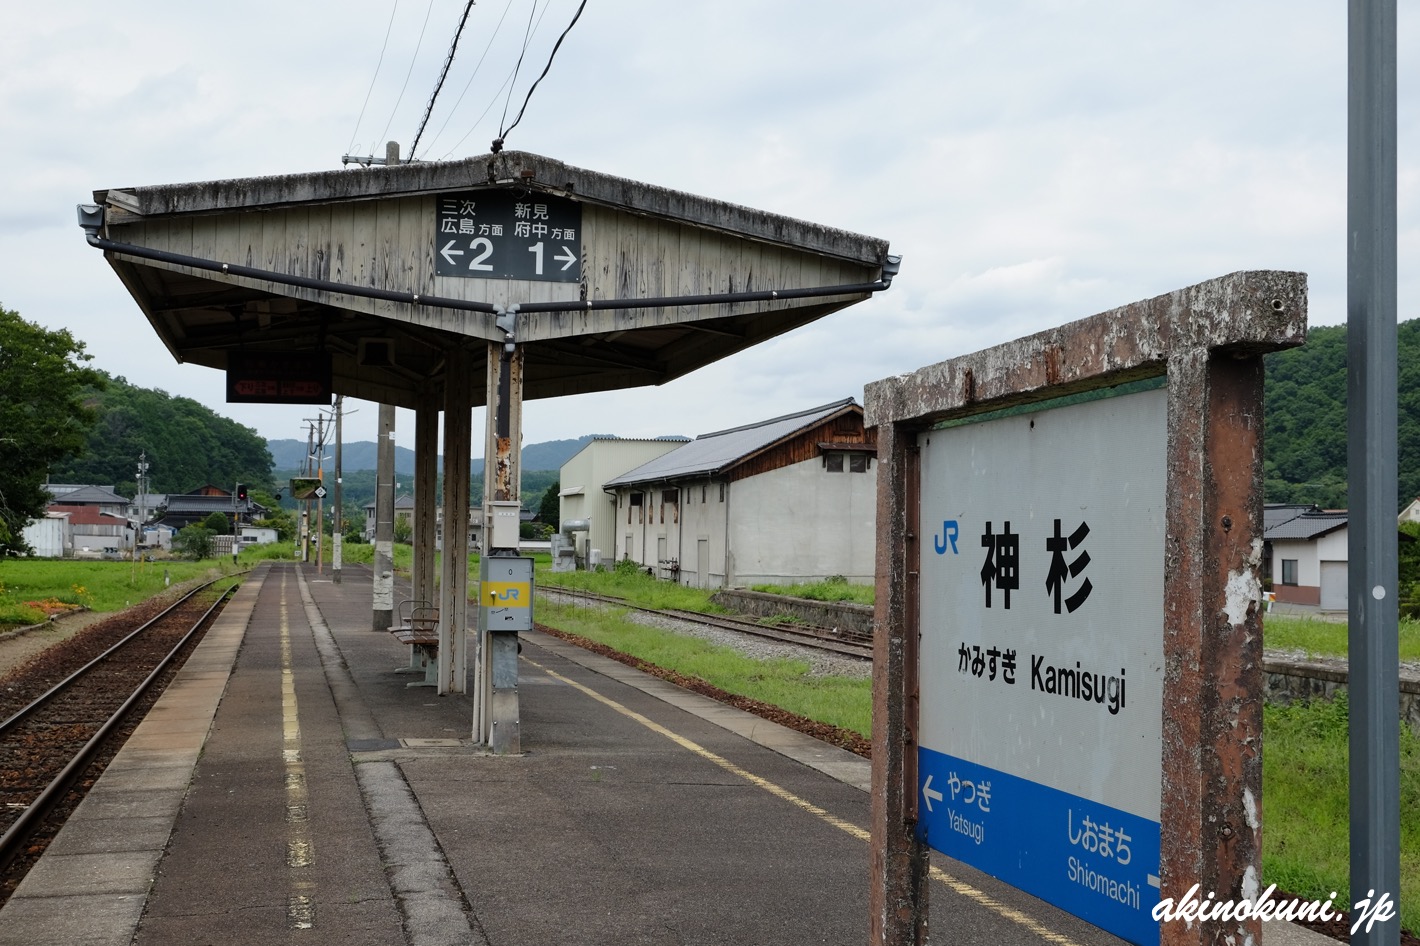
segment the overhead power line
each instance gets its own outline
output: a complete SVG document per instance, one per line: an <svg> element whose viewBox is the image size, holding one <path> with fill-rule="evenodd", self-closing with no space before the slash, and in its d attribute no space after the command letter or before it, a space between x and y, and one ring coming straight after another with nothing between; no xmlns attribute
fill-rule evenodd
<svg viewBox="0 0 1420 946"><path fill-rule="evenodd" d="M542 80L548 73L558 50L564 40L580 17L586 5L586 0L582 0L571 21L559 37L551 52L546 66L541 74L529 89L523 105L511 126L504 130L500 130L498 138L493 142L491 150L496 153L501 151L507 135L515 128L522 118L532 94Z"/></svg>
<svg viewBox="0 0 1420 946"><path fill-rule="evenodd" d="M513 0L507 0L504 10L490 36L478 61L455 102L450 108L442 124L434 136L432 144L440 139L480 72L511 8ZM474 129L471 130L440 159L449 157ZM475 123L475 127L496 101L497 91L494 97ZM497 92L501 92L501 86Z"/></svg>
<svg viewBox="0 0 1420 946"><path fill-rule="evenodd" d="M430 15L434 4L434 0L430 0L429 6L426 10L426 14L404 83L384 129L380 136L380 140L387 140L388 133L408 85L410 77L418 60L419 50L422 46L422 42L426 32Z"/></svg>
<svg viewBox="0 0 1420 946"><path fill-rule="evenodd" d="M503 112L500 118L500 130L499 135L501 139L503 126L519 72L533 34L533 18L537 8L536 0L534 0L530 12L529 22L525 30L525 35L521 50L510 80L507 98L505 100ZM543 7L545 13L550 5L550 0Z"/></svg>
<svg viewBox="0 0 1420 946"><path fill-rule="evenodd" d="M395 0L385 36L371 82L357 120L347 152L353 151L359 128L366 110L383 62L384 55L387 48L399 2Z"/></svg>
<svg viewBox="0 0 1420 946"><path fill-rule="evenodd" d="M454 60L460 38L471 10L474 5L474 0L468 0L456 30L447 56L442 69L427 105L425 112L408 153L411 160L415 158L417 151L417 147L430 117L436 100L440 92Z"/></svg>

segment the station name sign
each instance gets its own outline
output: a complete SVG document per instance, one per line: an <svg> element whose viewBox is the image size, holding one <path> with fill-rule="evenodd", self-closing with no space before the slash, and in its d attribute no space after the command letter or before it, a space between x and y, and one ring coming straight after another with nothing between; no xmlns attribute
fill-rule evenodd
<svg viewBox="0 0 1420 946"><path fill-rule="evenodd" d="M436 204L435 237L435 273L439 276L574 282L581 280L581 206L575 201L548 195L493 190L439 195Z"/></svg>
<svg viewBox="0 0 1420 946"><path fill-rule="evenodd" d="M227 381L227 402L237 403L331 404L332 395L332 364L329 352L257 352L235 351L228 354Z"/></svg>
<svg viewBox="0 0 1420 946"><path fill-rule="evenodd" d="M921 553L921 695L918 834L927 844L1138 944L1157 944L1160 930L1150 911L1159 899L1165 500L1166 390L1156 387L1111 397L1004 413L920 434L922 462Z"/></svg>

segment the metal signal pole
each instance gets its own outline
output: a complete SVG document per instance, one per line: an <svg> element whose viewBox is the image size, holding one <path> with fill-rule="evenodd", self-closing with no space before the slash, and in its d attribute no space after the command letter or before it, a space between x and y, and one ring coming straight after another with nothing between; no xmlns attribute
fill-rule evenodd
<svg viewBox="0 0 1420 946"><path fill-rule="evenodd" d="M1360 946L1399 946L1400 855L1399 702L1397 483L1397 20L1395 0L1349 0L1348 67L1348 325L1349 649L1350 882L1354 929L1351 942ZM1386 918L1380 898L1393 904Z"/></svg>

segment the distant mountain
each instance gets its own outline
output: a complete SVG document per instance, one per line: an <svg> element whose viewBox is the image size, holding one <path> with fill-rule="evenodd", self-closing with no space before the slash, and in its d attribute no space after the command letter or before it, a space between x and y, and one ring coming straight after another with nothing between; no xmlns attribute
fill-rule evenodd
<svg viewBox="0 0 1420 946"><path fill-rule="evenodd" d="M525 445L522 451L522 468L526 471L557 470L595 437L611 435L593 434L574 439L558 440ZM273 468L279 470L300 469L308 453L306 442L293 439L267 440L267 445L273 458ZM345 442L342 447L342 471L376 470L378 443L370 441ZM395 445L395 465L397 473L413 475L416 455L412 449ZM334 457L334 444L327 444L326 455ZM483 461L481 457L473 461L474 469L480 469ZM333 460L326 463L326 471L333 471ZM442 455L438 460L438 468L442 470Z"/></svg>
<svg viewBox="0 0 1420 946"><path fill-rule="evenodd" d="M267 440L267 445L273 459L273 468L279 470L293 470L302 468L309 452L306 441L293 439ZM351 471L377 469L377 442L371 441L345 442L342 446L342 469ZM415 463L415 454L412 449L396 445L395 452L396 472L413 474ZM333 458L335 452L333 443L327 443L324 455ZM333 459L326 461L325 467L328 472L334 469ZM442 470L442 457L438 467Z"/></svg>

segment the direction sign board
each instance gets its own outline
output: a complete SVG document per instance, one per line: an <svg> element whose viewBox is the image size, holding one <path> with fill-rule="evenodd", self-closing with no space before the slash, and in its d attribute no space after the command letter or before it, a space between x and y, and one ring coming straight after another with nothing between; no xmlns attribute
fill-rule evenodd
<svg viewBox="0 0 1420 946"><path fill-rule="evenodd" d="M440 276L579 282L581 278L581 205L574 201L542 194L518 194L500 190L440 195L436 203L435 238L435 273Z"/></svg>
<svg viewBox="0 0 1420 946"><path fill-rule="evenodd" d="M1167 392L1156 384L1150 389L1077 403L1003 412L920 433L921 471L919 837L933 848L977 867L1137 944L1158 943L1159 927L1149 914L1159 898Z"/></svg>

